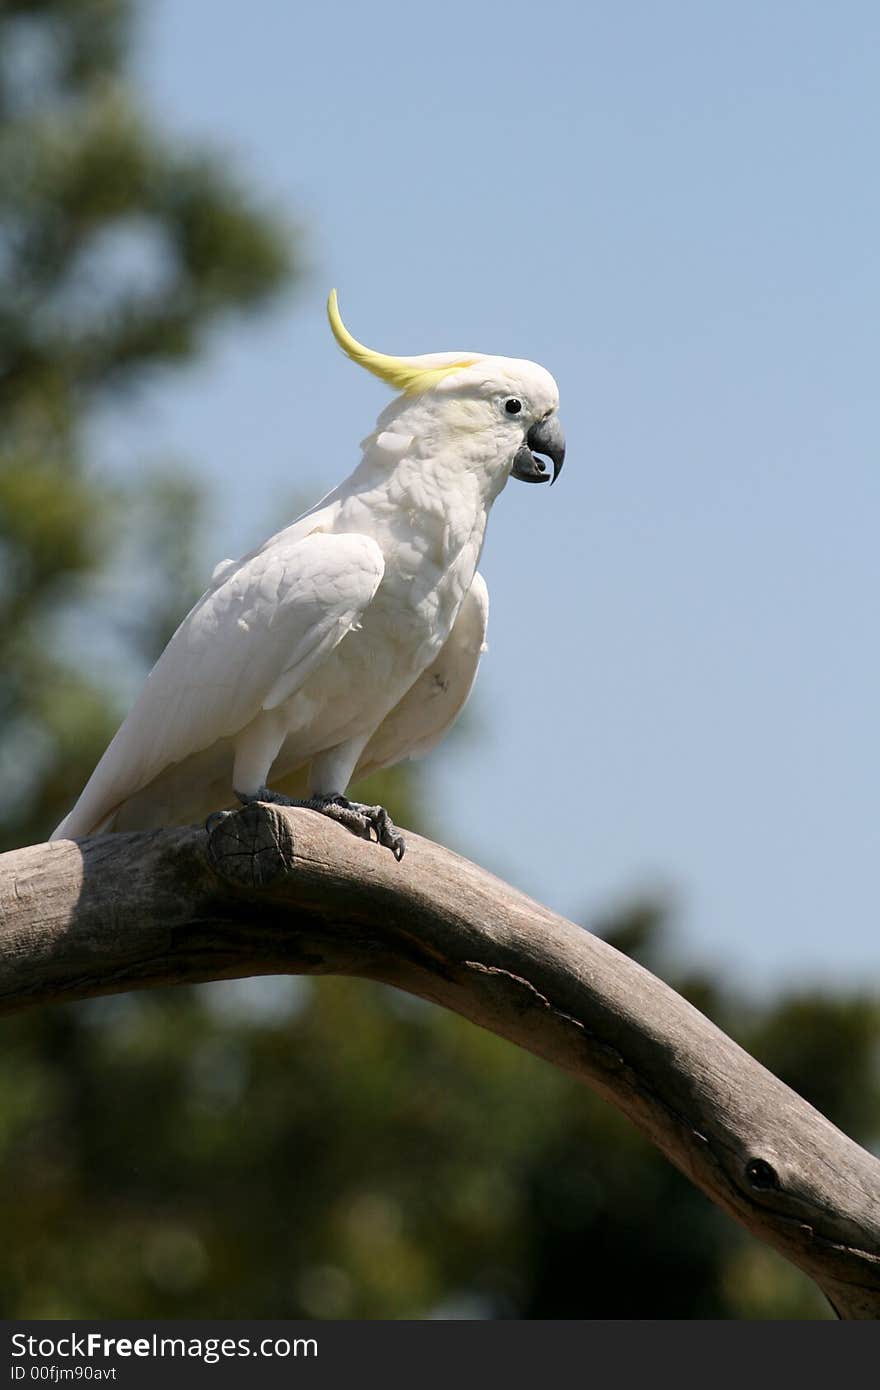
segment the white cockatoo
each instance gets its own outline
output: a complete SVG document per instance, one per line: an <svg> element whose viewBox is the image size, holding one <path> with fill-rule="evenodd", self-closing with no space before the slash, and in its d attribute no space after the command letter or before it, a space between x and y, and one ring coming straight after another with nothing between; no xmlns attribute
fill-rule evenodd
<svg viewBox="0 0 880 1390"><path fill-rule="evenodd" d="M463 351L395 358L357 343L341 321L334 290L328 301L329 324L345 354L399 391L363 445L362 459L351 476L310 510L242 559L218 564L208 589L182 622L147 679L143 690L54 839L193 823L222 808L257 801L309 805L402 855L405 844L384 809L346 799L348 783L369 771L430 750L453 723L470 693L485 640L489 594L477 570L490 508L510 476L536 483L550 478L541 454L552 460L554 482L565 457L556 383L545 369L529 361Z"/></svg>

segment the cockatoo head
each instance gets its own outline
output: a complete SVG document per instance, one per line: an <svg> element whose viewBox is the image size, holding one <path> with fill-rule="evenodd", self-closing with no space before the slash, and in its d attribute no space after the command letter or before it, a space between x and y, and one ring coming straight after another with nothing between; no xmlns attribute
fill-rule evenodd
<svg viewBox="0 0 880 1390"><path fill-rule="evenodd" d="M403 357L382 354L357 342L342 323L335 289L328 299L328 314L333 334L346 355L402 393L404 398L417 398L427 410L433 430L446 435L482 439L509 467L510 476L526 482L545 482L551 479L541 455L551 459L554 483L562 467L565 455L565 438L557 416L559 392L551 373L532 361L468 352L450 352Z"/></svg>

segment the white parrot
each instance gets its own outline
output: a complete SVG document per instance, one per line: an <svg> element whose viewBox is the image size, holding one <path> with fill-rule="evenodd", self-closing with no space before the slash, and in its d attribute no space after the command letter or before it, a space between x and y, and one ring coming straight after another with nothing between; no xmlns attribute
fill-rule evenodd
<svg viewBox="0 0 880 1390"><path fill-rule="evenodd" d="M53 833L52 839L193 823L222 808L257 801L309 805L402 856L405 843L384 809L346 799L348 783L369 771L430 750L453 723L470 693L485 640L489 593L477 570L490 507L510 476L534 483L549 480L541 453L552 461L554 482L564 460L564 436L557 418L558 386L547 371L530 361L466 352L400 357L377 353L357 342L344 326L333 290L327 303L332 332L347 355L399 391L363 444L362 460L350 477L297 520L239 561L226 560L215 568L210 587L179 626L72 810Z"/></svg>

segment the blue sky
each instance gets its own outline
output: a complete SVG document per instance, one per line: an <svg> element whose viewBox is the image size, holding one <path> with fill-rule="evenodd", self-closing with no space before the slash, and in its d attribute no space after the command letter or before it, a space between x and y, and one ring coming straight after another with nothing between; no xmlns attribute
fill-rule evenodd
<svg viewBox="0 0 880 1390"><path fill-rule="evenodd" d="M145 8L137 72L146 104L176 136L199 138L222 150L302 234L308 269L297 291L271 317L221 335L199 367L164 382L101 426L107 460L128 461L144 446L190 457L216 488L212 560L239 553L284 517L280 499L317 496L349 471L387 393L337 353L326 326L322 301L333 284L354 333L386 351L412 352L465 348L535 358L557 375L570 448L565 470L553 491L510 485L495 504L482 566L493 596L489 646L472 706L471 736L433 755L427 767L448 842L562 912L582 920L645 888L673 893L684 946L751 982L877 977L878 836L878 432L880 9L872 3L591 3L302 6L270 0L249 8L162 0Z"/></svg>

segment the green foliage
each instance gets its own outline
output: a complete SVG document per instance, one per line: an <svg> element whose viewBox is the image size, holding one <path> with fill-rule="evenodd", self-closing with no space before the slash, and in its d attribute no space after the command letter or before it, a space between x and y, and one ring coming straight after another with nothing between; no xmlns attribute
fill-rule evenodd
<svg viewBox="0 0 880 1390"><path fill-rule="evenodd" d="M157 655L195 586L175 570L174 555L191 555L198 499L186 477L142 465L139 490L102 480L83 456L83 427L96 403L143 380L145 373L194 355L211 326L230 312L258 308L282 286L289 270L288 233L278 220L259 210L214 156L181 150L152 131L133 103L124 75L130 13L122 0L19 0L0 9L0 772L15 792L0 809L0 848L47 835L78 793L116 725L119 711L105 684L88 675L84 661L64 656L57 625L76 611L80 630L105 627L107 615L96 609L96 577L110 572L121 541L135 547L134 520L139 517L157 541L150 564L129 571L141 575L141 592L128 595L130 612L142 614L126 659L139 666Z"/></svg>
<svg viewBox="0 0 880 1390"><path fill-rule="evenodd" d="M15 1198L6 1217L0 1304L12 1316L192 1316L421 1317L425 1316L729 1318L820 1317L829 1315L813 1285L714 1208L612 1109L554 1069L443 1011L360 981L273 979L106 999L9 1021L0 1072L0 1183ZM848 1115L848 1097L835 1082L848 1070L858 1076L860 1104L850 1132L867 1143L880 1138L880 1086L872 1051L878 1011L861 1001L813 994L748 1008L715 981L713 1012L771 1067L784 1072L792 1053L809 1057L804 1094L823 1101L834 1121ZM640 907L616 934L622 942L637 919L645 955L678 987L684 980L664 955L665 932L656 910ZM851 1011L864 1026L839 1027ZM810 1034L823 1041L811 1054Z"/></svg>

